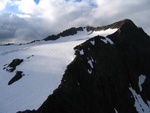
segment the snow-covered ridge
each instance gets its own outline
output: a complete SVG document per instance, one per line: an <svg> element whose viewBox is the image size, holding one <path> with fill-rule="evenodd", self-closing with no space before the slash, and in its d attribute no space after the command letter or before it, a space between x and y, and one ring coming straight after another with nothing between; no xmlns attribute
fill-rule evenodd
<svg viewBox="0 0 150 113"><path fill-rule="evenodd" d="M109 29L97 31L89 31L85 28L83 28L83 31L77 31L77 34L64 37L60 37L59 39L55 40L55 44L57 42L72 41L82 40L86 40L98 35L106 37L107 35L112 34L118 30L117 28L113 29Z"/></svg>
<svg viewBox="0 0 150 113"><path fill-rule="evenodd" d="M57 88L61 81L62 77L63 74L66 69L67 65L74 59L74 52L73 48L77 45L81 44L82 43L86 40L95 36L100 35L101 35L105 36L112 33L116 31L118 29L110 29L99 31L89 32L85 29L82 31L78 31L77 34L71 36L61 37L58 39L54 41L41 41L33 43L21 45L0 46L0 113L10 113L10 111L14 113L18 111L22 111L28 109L37 109L44 101L48 96L48 95L53 93L53 91ZM5 65L10 63L14 58L19 58L25 60L18 66L17 66L15 71L11 73L10 73L5 70L3 70L4 66ZM8 83L14 76L16 71L23 71L24 75L21 79L10 85L8 85ZM89 60L89 64L92 66L91 62Z"/></svg>

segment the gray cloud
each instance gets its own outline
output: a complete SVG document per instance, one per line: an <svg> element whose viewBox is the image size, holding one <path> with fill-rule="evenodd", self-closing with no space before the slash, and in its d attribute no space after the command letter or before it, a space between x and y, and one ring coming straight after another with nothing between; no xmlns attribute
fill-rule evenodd
<svg viewBox="0 0 150 113"><path fill-rule="evenodd" d="M1 43L14 42L12 41L20 43L21 42L26 41L30 41L35 39L39 39L42 35L41 35L36 31L38 30L36 27L36 29L29 24L29 22L24 19L17 16L13 14L5 13L4 13L0 15L0 41Z"/></svg>
<svg viewBox="0 0 150 113"><path fill-rule="evenodd" d="M45 0L40 2L37 6L34 4L32 9L32 5L28 10L25 10L25 12L30 12L30 14L25 13L21 14L23 16L18 16L13 14L7 13L1 13L0 16L0 43L8 40L16 42L27 41L42 39L52 34L56 34L70 27L74 26L76 26L74 27L91 25L96 26L100 26L110 24L116 21L127 18L132 19L135 23L136 25L142 27L149 35L150 33L150 24L149 20L150 16L150 6L149 8L150 1L148 0L142 0L144 1L138 0L125 0L127 1L115 0L112 1L108 0L93 0L92 2L88 0L82 0L82 2L76 2L75 4L74 0L67 1L61 0L53 1L49 0ZM24 5L25 4L21 4L19 9L23 9ZM33 9L35 11L29 11ZM28 18L25 18L27 14Z"/></svg>

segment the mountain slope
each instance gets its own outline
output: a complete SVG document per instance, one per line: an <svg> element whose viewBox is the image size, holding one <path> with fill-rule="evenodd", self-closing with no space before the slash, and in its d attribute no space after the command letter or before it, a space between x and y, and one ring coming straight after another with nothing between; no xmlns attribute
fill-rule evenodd
<svg viewBox="0 0 150 113"><path fill-rule="evenodd" d="M41 106L38 110L31 111L27 111L24 113L149 113L150 111L150 49L150 38L142 29L137 27L131 20L124 20L111 25L117 25L118 30L111 34L106 37L100 36L96 36L75 47L75 58L67 67L64 74L59 87L55 90L53 94L49 96L45 102Z"/></svg>
<svg viewBox="0 0 150 113"><path fill-rule="evenodd" d="M27 109L38 109L48 96L48 95L52 94L54 90L58 87L61 82L62 76L63 75L65 71L67 66L74 58L75 57L73 48L77 45L81 44L81 43L90 38L97 35L102 35L107 36L105 35L110 34L116 31L118 29L110 29L93 32L89 31L85 28L84 27L82 31L78 31L76 34L72 35L67 35L54 41L33 41L32 43L16 45L9 45L0 46L0 113L14 113L18 111L23 111Z"/></svg>

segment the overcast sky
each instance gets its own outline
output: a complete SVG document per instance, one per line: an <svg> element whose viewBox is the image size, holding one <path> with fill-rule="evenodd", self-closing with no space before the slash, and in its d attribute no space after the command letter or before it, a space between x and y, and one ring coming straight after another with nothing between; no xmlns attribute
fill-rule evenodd
<svg viewBox="0 0 150 113"><path fill-rule="evenodd" d="M142 27L146 32L146 33L150 35L150 0L0 0L0 43L9 43L7 42L17 43L27 41L42 39L48 36L49 35L56 34L66 29L74 26L74 27L91 25L92 26L100 26L110 24L117 21L127 18L132 19L136 25Z"/></svg>

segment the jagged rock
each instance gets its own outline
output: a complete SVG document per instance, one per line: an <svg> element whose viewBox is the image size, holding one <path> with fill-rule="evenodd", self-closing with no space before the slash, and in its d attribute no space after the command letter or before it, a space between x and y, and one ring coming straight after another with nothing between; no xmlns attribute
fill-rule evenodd
<svg viewBox="0 0 150 113"><path fill-rule="evenodd" d="M6 69L6 71L11 72L13 72L16 68L16 67L22 63L23 61L23 59L19 59L18 58L14 59L10 64L9 63L7 67L6 64L3 69Z"/></svg>
<svg viewBox="0 0 150 113"><path fill-rule="evenodd" d="M130 24L130 29L133 25L134 26L136 25L129 19L126 19L122 20L118 22L116 22L112 24L104 26L98 27L88 26L86 27L87 31L97 31L109 29L119 28L126 24Z"/></svg>
<svg viewBox="0 0 150 113"><path fill-rule="evenodd" d="M137 27L131 20L126 19L122 21L109 25L109 28L119 28L116 32L106 37L98 36L88 40L80 45L74 47L76 56L74 60L69 64L63 76L62 81L58 88L47 99L41 106L38 110L34 111L28 111L28 113L117 113L136 113L138 112L135 104L138 102L139 105L143 111L145 110L142 106L138 99L137 95L140 95L146 105L148 105L148 101L150 101L150 38L142 29ZM145 76L145 81L139 87L139 83L141 74ZM18 112L21 113L27 113L25 112ZM139 88L142 87L142 90ZM89 28L92 29L96 28Z"/></svg>
<svg viewBox="0 0 150 113"><path fill-rule="evenodd" d="M83 31L83 28L81 27L77 28L73 27L71 28L66 30L62 32L57 35L53 35L49 36L43 40L47 41L50 40L55 40L61 37L63 37L73 35L77 33L79 31Z"/></svg>
<svg viewBox="0 0 150 113"><path fill-rule="evenodd" d="M22 71L17 71L15 75L8 83L8 85L10 85L22 78L24 75Z"/></svg>

